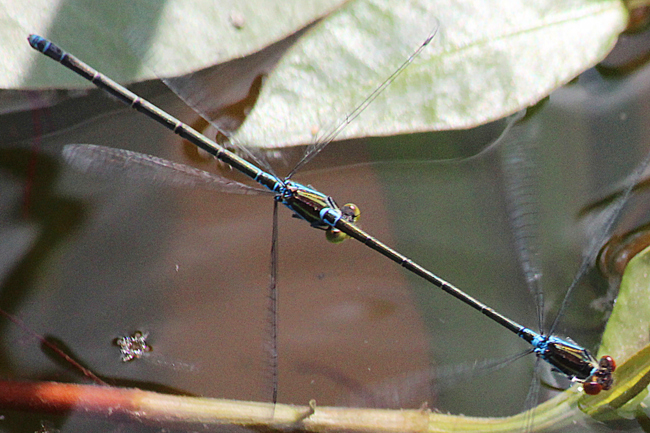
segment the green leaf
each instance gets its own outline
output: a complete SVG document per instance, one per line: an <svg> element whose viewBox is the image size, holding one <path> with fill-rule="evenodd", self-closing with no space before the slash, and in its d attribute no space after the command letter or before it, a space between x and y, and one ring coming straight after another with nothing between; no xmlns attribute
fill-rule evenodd
<svg viewBox="0 0 650 433"><path fill-rule="evenodd" d="M238 137L242 142L271 148L310 143L321 133L330 132L416 49L434 27L439 33L416 61L337 138L342 139L472 127L502 117L533 104L606 56L628 21L622 0L537 0L524 2L497 0L474 1L424 0L393 2L386 0L355 0L311 30L283 60L263 88L261 97ZM252 53L288 36L342 5L342 0L295 0L278 6L273 2L246 0L221 2L184 0L100 3L89 0L56 3L39 0L37 7L3 0L1 88L88 86L84 81L28 48L25 38L30 31L44 35L117 81L128 82L152 77L151 68L142 63L154 58L157 72L161 77L182 74Z"/></svg>
<svg viewBox="0 0 650 433"><path fill-rule="evenodd" d="M630 260L623 275L615 307L609 319L599 352L601 354L609 354L618 362L626 361L635 367L634 373L630 373L629 377L637 377L637 381L631 380L629 387L642 393L643 401L638 399L623 407L618 412L619 417L627 417L636 413L649 404L647 386L650 381L646 376L650 376L649 358L650 356L648 346L650 342L650 298L648 294L650 290L650 248L647 248ZM628 392L622 384L617 384L617 389ZM616 378L618 378L623 373L617 372Z"/></svg>
<svg viewBox="0 0 650 433"><path fill-rule="evenodd" d="M17 2L13 0L0 0L0 56L4 59L0 64L0 88L86 88L92 85L32 50L25 39L32 32L47 38L116 81L126 83L155 78L153 68L143 65L143 60L156 55L155 73L164 76L180 75L250 54L292 34L309 23L326 15L341 5L346 0L286 0L280 3L263 0L168 0L124 1L99 2L91 0L62 1L36 0L29 2Z"/></svg>
<svg viewBox="0 0 650 433"><path fill-rule="evenodd" d="M341 117L348 113L378 86L422 42L438 20L440 24L436 37L415 61L362 115L339 135L339 139L370 136L383 136L424 131L467 128L497 119L535 103L602 59L610 50L626 24L628 14L620 0L539 0L522 2L497 0L474 1L438 0L434 1L396 2L377 0L352 2L322 23L292 49L266 83L256 107L237 137L243 142L268 147L304 144L314 141L314 131L330 131Z"/></svg>
<svg viewBox="0 0 650 433"><path fill-rule="evenodd" d="M599 422L616 419L630 418L629 413L637 414L641 398L648 393L644 390L650 382L650 345L636 353L619 367L615 373L615 386L609 391L605 391L595 396L589 396L583 393L579 384L534 408L534 416L524 412L511 417L497 418L480 418L446 415L438 415L436 422L437 431L484 431L489 432L550 431L563 431L567 428L578 423L589 422L590 418ZM625 407L632 403L636 403L635 408Z"/></svg>
<svg viewBox="0 0 650 433"><path fill-rule="evenodd" d="M650 343L650 295L650 281L648 277L650 273L650 247L635 256L628 264L623 275L615 307L608 321L599 353L608 354L620 362L629 358L638 351Z"/></svg>

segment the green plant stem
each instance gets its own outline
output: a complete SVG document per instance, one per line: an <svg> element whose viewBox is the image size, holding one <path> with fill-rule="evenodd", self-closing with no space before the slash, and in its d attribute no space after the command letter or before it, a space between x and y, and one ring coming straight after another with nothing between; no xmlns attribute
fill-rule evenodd
<svg viewBox="0 0 650 433"><path fill-rule="evenodd" d="M211 430L223 425L235 425L266 432L284 431L325 432L339 431L358 432L448 432L452 431L513 432L529 427L533 419L532 431L561 430L567 426L590 418L600 421L620 417L616 411L643 391L650 381L650 346L647 346L618 368L615 374L616 385L613 390L594 396L585 396L577 385L535 408L533 417L527 412L504 418L479 418L436 413L427 408L416 410L399 410L317 407L314 402L304 406L299 406L217 399L175 396L139 390L93 385L80 385L48 382L0 381L0 408L65 415L73 413L125 422L133 422L166 427L179 427L198 430Z"/></svg>

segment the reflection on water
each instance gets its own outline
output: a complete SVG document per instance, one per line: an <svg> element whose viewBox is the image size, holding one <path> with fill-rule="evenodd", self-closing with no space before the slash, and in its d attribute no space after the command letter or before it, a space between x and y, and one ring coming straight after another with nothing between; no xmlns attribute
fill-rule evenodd
<svg viewBox="0 0 650 433"><path fill-rule="evenodd" d="M35 331L56 336L99 375L158 384L196 395L267 401L271 394L264 350L272 203L268 197L242 197L195 190L172 190L123 179L97 180L65 168L57 156L65 143L89 143L116 146L188 163L178 139L142 116L122 109L77 124L65 117L66 107L51 108L65 129L42 137L34 179L18 163L2 164L3 191L11 191L3 202L5 225L32 223L40 228L30 251L4 272L2 307L20 316ZM279 317L279 401L301 405L314 398L321 406L353 401L358 404L428 406L461 414L502 415L519 411L531 380L532 356L485 376L469 374L441 390L409 385L407 378L435 366L454 366L510 356L526 347L519 339L447 295L407 274L384 258L352 240L336 246L324 240L324 234L280 212ZM295 179L332 195L339 203L354 202L361 208L361 227L516 321L534 327L535 316L514 252L496 154L488 151L476 158L449 161L453 157L476 153L498 134L499 124L476 131L354 141L332 145ZM608 83L587 81L556 92L534 120L539 128L542 259L550 318L577 269L585 240L577 216L583 207L602 198L603 185L616 184L645 153L648 79ZM4 324L3 370L8 377L35 379L70 379L20 330ZM587 280L579 289L560 330L591 349L597 345L604 315L590 307L603 293L599 285ZM120 362L111 341L135 329L146 330L160 363ZM4 162L30 159L29 140L1 150ZM22 186L34 181L30 211L20 214ZM169 105L187 121L190 113L164 93L155 101ZM212 161L193 161L198 168L220 170ZM28 112L11 119L28 126L33 117ZM646 214L628 212L640 224ZM197 365L201 368L180 369L173 365ZM68 116L79 118L72 102ZM633 88L624 100L616 96ZM286 166L296 157L284 155ZM275 164L281 174L283 161Z"/></svg>

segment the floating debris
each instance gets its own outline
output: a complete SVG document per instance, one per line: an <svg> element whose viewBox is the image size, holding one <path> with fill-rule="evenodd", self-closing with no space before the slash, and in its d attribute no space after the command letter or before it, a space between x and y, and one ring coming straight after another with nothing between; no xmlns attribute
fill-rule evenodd
<svg viewBox="0 0 650 433"><path fill-rule="evenodd" d="M130 336L123 336L114 340L114 344L120 347L121 355L121 361L126 362L140 358L147 353L152 351L152 347L145 341L148 336L148 333L144 333L137 331Z"/></svg>

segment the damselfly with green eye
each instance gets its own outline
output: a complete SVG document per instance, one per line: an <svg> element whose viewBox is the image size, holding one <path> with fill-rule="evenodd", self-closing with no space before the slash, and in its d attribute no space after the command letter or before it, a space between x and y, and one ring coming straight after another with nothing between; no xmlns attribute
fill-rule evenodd
<svg viewBox="0 0 650 433"><path fill-rule="evenodd" d="M611 357L605 355L598 361L584 348L570 341L551 335L541 334L519 324L489 307L362 230L355 224L360 210L353 204L338 206L334 199L310 186L303 185L292 180L295 169L286 177L281 178L263 169L228 150L100 73L46 39L32 34L28 40L33 48L60 63L115 97L146 115L261 185L264 190L220 178L202 171L154 157L123 150L90 145L69 145L64 150L66 158L88 171L97 171L109 165L148 171L159 178L168 179L168 183L210 186L218 190L250 194L269 193L274 197L274 219L271 286L272 312L276 313L275 299L277 263L277 204L281 203L290 209L295 217L304 220L313 227L325 231L328 241L339 242L347 238L353 238L480 312L532 345L527 353L534 353L572 381L582 383L584 391L590 395L612 388L615 363ZM384 90L416 57L434 39L434 31L408 59L337 128L325 140L310 147L296 168L305 164L336 137L338 133ZM277 348L271 348L272 366L277 366ZM277 401L277 387L274 383L273 401Z"/></svg>

